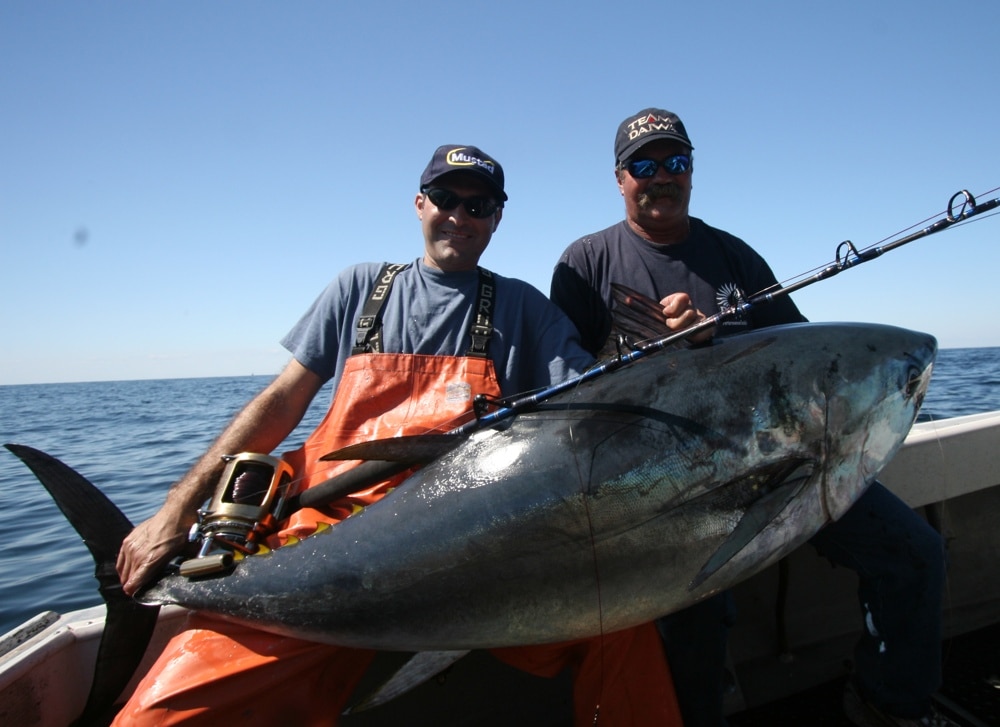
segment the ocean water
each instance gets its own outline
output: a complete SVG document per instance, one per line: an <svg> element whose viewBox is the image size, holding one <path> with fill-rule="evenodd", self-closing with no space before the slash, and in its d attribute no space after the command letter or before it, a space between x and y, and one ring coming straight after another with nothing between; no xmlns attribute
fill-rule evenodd
<svg viewBox="0 0 1000 727"><path fill-rule="evenodd" d="M95 483L135 524L155 513L170 485L187 470L244 404L269 383L270 377L248 377L0 386L0 443L21 443L53 454ZM101 603L89 552L30 471L13 455L0 448L0 636L42 610L67 611ZM1000 347L993 348L947 349L940 351L920 418L925 421L1000 409ZM303 421L278 451L297 447L321 419L331 399L328 387L318 395Z"/></svg>

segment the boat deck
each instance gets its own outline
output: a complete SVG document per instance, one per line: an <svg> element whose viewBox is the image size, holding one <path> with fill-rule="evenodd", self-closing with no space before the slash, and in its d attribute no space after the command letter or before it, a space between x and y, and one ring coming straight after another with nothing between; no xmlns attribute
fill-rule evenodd
<svg viewBox="0 0 1000 727"><path fill-rule="evenodd" d="M507 667L483 652L475 652L455 665L434 683L425 684L395 701L367 712L346 717L341 723L346 727L393 724L474 724L484 727L518 724L534 727L573 727L570 717L571 687L568 673L552 680L530 677ZM944 683L937 698L937 708L965 727L1000 727L1000 623L944 641ZM729 727L773 727L778 724L799 727L852 727L843 712L841 702L846 675L762 705L728 715ZM489 685L494 679L505 683L504 696ZM456 720L456 715L470 716L471 721ZM482 681L483 674L489 674L489 682Z"/></svg>
<svg viewBox="0 0 1000 727"><path fill-rule="evenodd" d="M937 697L937 709L967 727L1000 727L1000 623L947 640L944 644L944 683ZM852 727L840 708L845 678L839 678L768 704L731 715L728 719L731 727L772 727L776 725L807 725L811 727Z"/></svg>

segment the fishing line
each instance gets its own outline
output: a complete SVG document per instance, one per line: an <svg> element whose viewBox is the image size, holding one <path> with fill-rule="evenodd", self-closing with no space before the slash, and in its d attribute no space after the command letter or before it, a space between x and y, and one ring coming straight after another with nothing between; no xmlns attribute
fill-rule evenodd
<svg viewBox="0 0 1000 727"><path fill-rule="evenodd" d="M838 245L834 262L814 268L754 294L751 299L764 295L772 291L787 289L795 290L844 270L875 258L886 252L918 239L952 227L959 227L991 217L999 213L996 209L1000 204L1000 199L992 199L986 202L977 204L976 198L966 190L962 190L952 196L946 209L859 250L848 239ZM995 194L1000 188L996 187L981 194L980 197ZM902 237L914 229L918 231ZM823 276L815 279L817 275Z"/></svg>
<svg viewBox="0 0 1000 727"><path fill-rule="evenodd" d="M605 658L607 650L604 625L603 598L599 559L596 544L596 537L591 508L589 499L585 495L589 478L585 478L581 469L578 455L574 454L574 461L577 471L577 480L580 485L581 500L586 518L590 540L598 623L599 654L600 658L599 665L600 674L599 679L598 700L594 707L592 726L598 725L601 705L607 680L606 662ZM571 441L575 440L576 436L575 429L571 427L569 431ZM573 446L572 452L578 452L579 447Z"/></svg>
<svg viewBox="0 0 1000 727"><path fill-rule="evenodd" d="M940 499L936 502L925 504L922 509L928 522L941 536L946 555L949 543L953 538L948 532L948 525L950 517L947 493L955 489L952 472L952 468L948 466L948 461L940 431L938 427L938 420L932 416L929 421L933 428L935 449L943 464L943 478L938 495ZM950 607L953 603L950 573L946 568L945 575L943 601L946 606Z"/></svg>

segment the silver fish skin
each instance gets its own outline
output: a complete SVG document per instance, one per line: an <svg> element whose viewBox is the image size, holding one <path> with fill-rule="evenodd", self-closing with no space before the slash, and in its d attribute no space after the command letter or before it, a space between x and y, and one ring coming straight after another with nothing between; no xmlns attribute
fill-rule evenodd
<svg viewBox="0 0 1000 727"><path fill-rule="evenodd" d="M449 453L421 468L385 498L335 526L288 546L242 560L231 573L198 581L170 575L142 593L138 600L152 604L174 603L240 621L274 633L345 646L406 651L459 650L564 641L609 632L650 621L738 583L781 558L846 511L899 449L914 420L929 382L937 345L931 335L885 325L833 323L780 326L719 339L710 345L655 353L554 397L490 429L476 432Z"/></svg>

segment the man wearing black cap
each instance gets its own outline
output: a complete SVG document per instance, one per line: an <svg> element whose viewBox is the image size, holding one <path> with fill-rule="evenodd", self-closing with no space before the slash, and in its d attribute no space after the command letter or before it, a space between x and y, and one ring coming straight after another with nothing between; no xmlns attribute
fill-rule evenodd
<svg viewBox="0 0 1000 727"><path fill-rule="evenodd" d="M683 123L675 113L648 107L620 123L614 143L616 184L625 201L625 220L573 242L560 257L553 274L550 297L571 317L588 349L598 354L608 344L612 329L613 283L624 285L662 304L663 319L671 330L681 330L778 283L765 260L743 241L688 214L693 172L693 146ZM944 556L942 537L877 481L841 520L827 526L810 541L822 555L857 572L866 630L855 651L856 677L845 694L845 712L859 725L953 725L932 710L930 697L941 681L940 649ZM733 610L729 594L721 594L659 621L686 727L725 725L723 714L725 644ZM714 335L728 335L755 328L806 320L787 295L717 327Z"/></svg>
<svg viewBox="0 0 1000 727"><path fill-rule="evenodd" d="M558 262L552 282L551 296L579 327L586 348L598 352L606 342L611 329L612 282L619 282L663 302L668 324L677 331L720 309L742 291L753 293L776 282L765 261L742 241L687 214L692 189L693 147L682 122L674 113L658 109L645 109L621 123L615 139L615 178L625 204L625 219L609 228L581 238L568 247ZM787 296L770 305L754 308L750 316L724 324L719 334L804 319Z"/></svg>
<svg viewBox="0 0 1000 727"><path fill-rule="evenodd" d="M550 385L584 371L593 361L567 317L538 291L522 281L493 274L477 265L502 217L506 197L502 165L475 146L449 145L438 148L422 175L414 204L424 237L424 255L409 264L363 263L346 268L334 279L282 342L294 357L280 375L240 413L190 472L172 488L159 512L133 530L122 546L117 568L126 594L132 594L179 550L201 504L211 496L222 471L224 456L244 452L270 453L295 429L323 383L333 379L335 394L328 414L301 448L282 456L293 469L299 492L325 480L352 464L320 461L322 455L360 441L452 428L472 418L474 396L498 398ZM336 724L348 698L373 658L375 652L324 645L270 634L196 613L143 679L115 722L120 725L218 723L220 717L250 724ZM556 646L503 651L503 660L539 674L574 666L574 700L577 724L590 724L597 703L613 724L665 725L677 716L668 669L655 629L648 625L560 649ZM404 473L332 502L293 513L267 541L272 547L312 534L321 523L335 524L380 499L404 477ZM647 687L669 692L669 705L631 704L626 696ZM614 674L606 669L611 662L623 665Z"/></svg>

